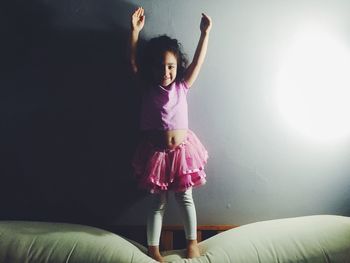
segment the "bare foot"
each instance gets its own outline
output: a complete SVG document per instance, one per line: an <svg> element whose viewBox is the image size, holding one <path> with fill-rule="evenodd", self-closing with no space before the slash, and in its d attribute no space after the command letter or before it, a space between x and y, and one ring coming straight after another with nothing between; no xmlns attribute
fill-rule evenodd
<svg viewBox="0 0 350 263"><path fill-rule="evenodd" d="M161 255L159 250L159 246L149 246L148 249L148 255L154 259L155 260L159 262L165 262L163 257Z"/></svg>
<svg viewBox="0 0 350 263"><path fill-rule="evenodd" d="M187 258L191 258L200 257L200 253L199 248L197 242L197 240L188 240L187 249Z"/></svg>

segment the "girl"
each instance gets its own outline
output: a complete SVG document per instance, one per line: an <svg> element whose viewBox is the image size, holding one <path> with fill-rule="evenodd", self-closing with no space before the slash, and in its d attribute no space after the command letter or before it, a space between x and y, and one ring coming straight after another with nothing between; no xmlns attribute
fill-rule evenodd
<svg viewBox="0 0 350 263"><path fill-rule="evenodd" d="M145 47L142 56L137 56L137 50L139 34L145 23L144 9L140 7L133 12L131 19L131 29L129 53L132 72L139 77L143 84L142 93L141 120L142 140L135 154L133 165L140 186L150 191L153 195L153 204L147 219L147 238L149 255L162 263L163 259L159 251L159 241L161 232L162 222L169 191L175 192L175 198L179 206L184 225L187 242L187 257L192 258L200 256L197 240L197 226L196 213L192 195L192 187L201 186L206 182L206 176L203 169L208 157L207 151L192 131L188 129L188 118L186 94L196 79L206 56L209 34L212 24L210 17L202 13L200 28L201 34L193 60L188 67L186 59L177 40L164 35L150 40Z"/></svg>

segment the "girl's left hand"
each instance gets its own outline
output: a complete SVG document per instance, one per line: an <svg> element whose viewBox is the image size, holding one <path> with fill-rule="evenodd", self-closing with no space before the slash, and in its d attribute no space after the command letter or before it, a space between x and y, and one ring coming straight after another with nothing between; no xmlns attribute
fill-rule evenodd
<svg viewBox="0 0 350 263"><path fill-rule="evenodd" d="M212 25L212 21L210 17L203 13L202 12L202 16L200 25L200 29L202 33L209 33L211 29Z"/></svg>

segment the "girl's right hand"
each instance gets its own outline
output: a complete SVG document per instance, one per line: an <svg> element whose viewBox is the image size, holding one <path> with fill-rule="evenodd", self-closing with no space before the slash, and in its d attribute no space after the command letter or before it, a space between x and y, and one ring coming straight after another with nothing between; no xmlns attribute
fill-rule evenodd
<svg viewBox="0 0 350 263"><path fill-rule="evenodd" d="M200 28L201 32L205 33L209 33L211 29L212 25L212 21L210 17L203 13L202 12L202 17L200 25Z"/></svg>
<svg viewBox="0 0 350 263"><path fill-rule="evenodd" d="M144 9L142 7L138 7L134 12L132 15L131 20L131 29L134 30L138 31L138 32L142 30L144 26L145 22L145 20Z"/></svg>

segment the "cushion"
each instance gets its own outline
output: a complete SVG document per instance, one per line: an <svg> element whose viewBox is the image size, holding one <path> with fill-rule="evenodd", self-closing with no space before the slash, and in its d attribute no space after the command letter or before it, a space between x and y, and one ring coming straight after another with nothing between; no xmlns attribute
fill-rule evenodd
<svg viewBox="0 0 350 263"><path fill-rule="evenodd" d="M5 263L67 263L105 263L109 262L118 263L143 263L156 262L145 254L146 250L143 246L137 244L133 244L127 240L117 235L107 231L93 227L74 224L72 224L19 221L0 221L0 262Z"/></svg>
<svg viewBox="0 0 350 263"><path fill-rule="evenodd" d="M207 263L211 262L226 263L293 263L296 262L311 263L343 263L350 262L350 218L346 217L330 215L318 215L316 216L309 216L265 221L244 225L219 234L204 241L199 244L203 256L185 262L200 263ZM178 250L176 251L169 251L165 253L167 262L184 262L182 258L185 254L185 250Z"/></svg>
<svg viewBox="0 0 350 263"><path fill-rule="evenodd" d="M167 262L212 263L298 263L302 262L309 263L345 263L350 262L350 217L327 215L318 215L265 221L244 225L219 234L199 243L202 256L194 259L184 259L186 250L178 250L168 251L163 253ZM0 262L13 263L97 263L131 263L156 262L146 255L147 249L142 245L107 231L92 227L74 224L16 221L0 221Z"/></svg>

